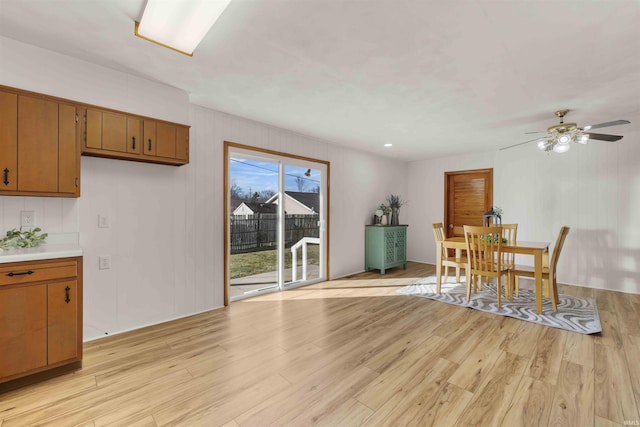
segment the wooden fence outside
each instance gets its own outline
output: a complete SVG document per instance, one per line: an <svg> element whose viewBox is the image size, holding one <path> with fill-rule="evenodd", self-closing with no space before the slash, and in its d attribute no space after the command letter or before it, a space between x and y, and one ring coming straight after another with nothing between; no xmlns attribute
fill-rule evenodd
<svg viewBox="0 0 640 427"><path fill-rule="evenodd" d="M230 216L230 245L231 254L243 253L271 249L275 249L277 244L277 214L255 214L246 218L238 216ZM319 214L313 215L285 215L285 247L289 247L304 237L319 237Z"/></svg>

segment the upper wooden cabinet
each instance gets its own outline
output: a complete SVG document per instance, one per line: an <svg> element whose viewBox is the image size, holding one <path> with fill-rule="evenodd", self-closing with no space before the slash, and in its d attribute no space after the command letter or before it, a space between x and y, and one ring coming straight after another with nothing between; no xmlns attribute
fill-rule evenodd
<svg viewBox="0 0 640 427"><path fill-rule="evenodd" d="M13 191L17 190L17 94L4 92L0 92L0 191Z"/></svg>
<svg viewBox="0 0 640 427"><path fill-rule="evenodd" d="M78 113L76 105L41 96L33 96L17 92L0 90L0 195L54 196L63 197L78 197L80 192L79 179L79 149L78 138L79 134Z"/></svg>
<svg viewBox="0 0 640 427"><path fill-rule="evenodd" d="M182 165L189 162L188 147L189 127L182 125L98 108L88 107L84 110L85 135L82 147L82 154L92 156L174 165Z"/></svg>
<svg viewBox="0 0 640 427"><path fill-rule="evenodd" d="M0 195L74 197L80 197L80 155L103 157L179 166L189 163L189 126L159 120L94 106L0 85Z"/></svg>

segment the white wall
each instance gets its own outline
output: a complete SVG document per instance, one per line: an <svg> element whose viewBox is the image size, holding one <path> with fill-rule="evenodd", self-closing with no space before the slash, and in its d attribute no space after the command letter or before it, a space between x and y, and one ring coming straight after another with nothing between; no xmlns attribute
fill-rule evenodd
<svg viewBox="0 0 640 427"><path fill-rule="evenodd" d="M338 146L291 132L189 104L188 95L180 90L0 37L0 84L191 125L191 164L177 167L84 157L81 162L81 197L77 199L40 198L0 196L0 233L19 226L19 211L26 209L37 211L39 225L47 232L79 232L84 254L84 306L85 340L220 307L223 303L223 140L331 161L331 235L330 258L331 278L362 271L364 259L364 224L369 223L376 207L391 193L407 194L406 164ZM98 270L99 255L112 255L112 270ZM98 215L108 215L112 226L107 229L97 227Z"/></svg>
<svg viewBox="0 0 640 427"><path fill-rule="evenodd" d="M411 162L409 168L410 221L424 239L410 241L409 254L414 261L435 263L435 247L430 223L442 221L444 212L444 171L450 171L494 167L494 204L504 210L503 221L519 223L518 236L519 240L548 241L554 243L561 225L572 227L559 262L558 280L563 283L635 293L640 293L640 133L633 127L624 127L624 138L618 143L593 141L585 146L574 146L570 152L562 155L541 153L531 144L507 150L475 155ZM530 259L522 258L519 262L532 264Z"/></svg>

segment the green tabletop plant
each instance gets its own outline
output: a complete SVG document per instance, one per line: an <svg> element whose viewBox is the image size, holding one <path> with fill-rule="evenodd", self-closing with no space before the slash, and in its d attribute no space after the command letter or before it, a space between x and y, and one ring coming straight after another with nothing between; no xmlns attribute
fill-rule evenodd
<svg viewBox="0 0 640 427"><path fill-rule="evenodd" d="M480 241L484 242L486 240L487 243L493 243L494 241L494 239L497 240L497 236L499 235L495 235L495 238L492 234L488 234L486 235L481 237L480 240ZM507 244L508 243L508 239L506 237L502 237L502 242L503 244Z"/></svg>
<svg viewBox="0 0 640 427"><path fill-rule="evenodd" d="M14 249L29 248L34 247L46 242L47 233L37 234L43 231L38 227L29 230L23 231L21 227L20 230L13 229L6 232L6 237L0 240L0 251Z"/></svg>

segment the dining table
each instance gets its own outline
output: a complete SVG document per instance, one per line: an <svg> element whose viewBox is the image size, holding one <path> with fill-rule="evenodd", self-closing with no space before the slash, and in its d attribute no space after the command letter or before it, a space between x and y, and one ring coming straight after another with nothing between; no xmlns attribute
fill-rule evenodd
<svg viewBox="0 0 640 427"><path fill-rule="evenodd" d="M520 241L504 243L501 246L503 252L510 253L533 256L534 262L534 272L536 305L536 312L542 315L542 301L543 293L542 284L543 262L544 258L548 258L549 242ZM437 258L436 271L437 289L440 289L441 284L442 256L444 250L452 249L456 251L456 258L460 258L462 250L467 250L466 242L464 237L455 236L442 240L440 245L436 245Z"/></svg>

